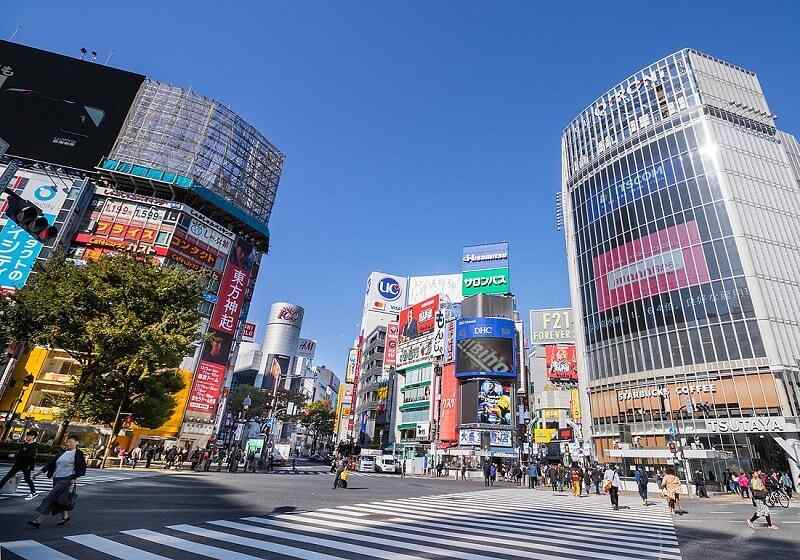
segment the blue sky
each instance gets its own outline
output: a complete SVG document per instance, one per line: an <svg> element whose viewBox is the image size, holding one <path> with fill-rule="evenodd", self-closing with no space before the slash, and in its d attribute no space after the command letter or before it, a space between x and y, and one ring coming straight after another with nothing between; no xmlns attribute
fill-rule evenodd
<svg viewBox="0 0 800 560"><path fill-rule="evenodd" d="M0 33L7 39L20 24L17 42L74 56L82 46L98 51L100 61L113 51L110 64L195 90L222 101L256 126L286 154L286 164L271 222L272 251L264 260L249 318L262 321L272 301L290 301L306 307L303 335L318 339L317 362L341 372L359 320L366 279L371 270L412 275L458 272L461 245L507 239L511 244L512 285L521 310L569 304L563 236L554 229L554 194L560 189L560 134L567 121L603 92L638 69L682 47L694 47L756 71L781 129L800 134L800 113L797 109L800 2L732 2L442 2L280 2L140 1L136 3L83 2L17 2L4 5Z"/></svg>

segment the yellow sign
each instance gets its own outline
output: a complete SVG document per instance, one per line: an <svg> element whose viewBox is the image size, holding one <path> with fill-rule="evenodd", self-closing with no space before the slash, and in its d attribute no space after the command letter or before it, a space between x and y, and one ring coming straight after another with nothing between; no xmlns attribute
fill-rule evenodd
<svg viewBox="0 0 800 560"><path fill-rule="evenodd" d="M581 419L581 415L580 396L578 389L573 389L570 391L571 397L570 408L571 412L571 416L573 420L578 421Z"/></svg>
<svg viewBox="0 0 800 560"><path fill-rule="evenodd" d="M560 420L560 409L543 409L542 414L542 418L545 420Z"/></svg>
<svg viewBox="0 0 800 560"><path fill-rule="evenodd" d="M555 436L558 431L554 429L542 428L538 428L534 430L534 439L535 443L550 443Z"/></svg>

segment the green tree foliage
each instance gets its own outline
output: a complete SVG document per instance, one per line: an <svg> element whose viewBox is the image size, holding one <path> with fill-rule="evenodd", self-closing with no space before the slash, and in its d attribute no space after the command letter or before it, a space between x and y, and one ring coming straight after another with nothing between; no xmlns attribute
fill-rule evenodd
<svg viewBox="0 0 800 560"><path fill-rule="evenodd" d="M79 417L111 423L118 410L131 414L135 423L148 427L156 427L169 417L175 406L174 394L184 386L176 370L185 355L192 353L194 343L199 339L199 308L205 278L179 267L166 267L127 255L115 255L79 267L61 256L54 257L12 299L15 324L12 338L64 350L77 362L65 407L59 439L72 419ZM115 434L120 426L113 426Z"/></svg>
<svg viewBox="0 0 800 560"><path fill-rule="evenodd" d="M318 440L328 438L333 432L335 417L335 413L331 408L330 401L316 401L308 404L299 420L300 424L306 427L312 437L312 453L316 450Z"/></svg>
<svg viewBox="0 0 800 560"><path fill-rule="evenodd" d="M229 394L227 410L235 417L244 412L243 401L249 394L251 404L245 415L250 418L262 417L265 421L270 415L272 400L272 391L257 389L251 385L239 385ZM307 397L299 392L291 392L283 389L279 389L276 396L278 419L284 422L295 421L302 412ZM293 410L293 414L288 413L289 408Z"/></svg>

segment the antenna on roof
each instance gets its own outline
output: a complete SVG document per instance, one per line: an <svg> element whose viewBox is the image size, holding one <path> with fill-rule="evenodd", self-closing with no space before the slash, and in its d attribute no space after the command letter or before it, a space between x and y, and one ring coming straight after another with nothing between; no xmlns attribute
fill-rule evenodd
<svg viewBox="0 0 800 560"><path fill-rule="evenodd" d="M106 65L108 65L110 60L111 59L113 55L113 51L110 51L110 52L107 57L104 63Z"/></svg>
<svg viewBox="0 0 800 560"><path fill-rule="evenodd" d="M85 59L85 55L86 57L88 50L84 47L83 46L80 50L81 55L80 59L83 60Z"/></svg>
<svg viewBox="0 0 800 560"><path fill-rule="evenodd" d="M18 25L15 30L10 37L9 40L12 41L14 40L16 36L23 27L22 25Z"/></svg>

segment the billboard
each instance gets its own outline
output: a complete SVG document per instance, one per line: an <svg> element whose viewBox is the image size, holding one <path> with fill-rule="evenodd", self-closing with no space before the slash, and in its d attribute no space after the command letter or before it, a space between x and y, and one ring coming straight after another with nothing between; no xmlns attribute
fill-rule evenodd
<svg viewBox="0 0 800 560"><path fill-rule="evenodd" d="M506 242L469 246L463 247L462 258L462 271L468 271L481 270L493 268L508 268L509 264L509 244Z"/></svg>
<svg viewBox="0 0 800 560"><path fill-rule="evenodd" d="M0 233L0 287L5 288L19 289L24 286L43 245L11 220L7 218ZM35 204L40 208L50 224L54 223L57 216L63 206L67 196L66 192L72 185L55 185L53 180L46 175L30 172L20 172L11 181L9 188L26 200ZM1 206L5 209L5 199ZM1 221L5 216L0 216Z"/></svg>
<svg viewBox="0 0 800 560"><path fill-rule="evenodd" d="M545 353L546 375L550 381L578 381L578 376L576 358L576 350L574 344L563 344L561 345L549 345L545 346Z"/></svg>
<svg viewBox="0 0 800 560"><path fill-rule="evenodd" d="M474 270L462 272L462 294L464 298L478 294L505 294L511 291L510 285L509 268L491 268L493 269Z"/></svg>
<svg viewBox="0 0 800 560"><path fill-rule="evenodd" d="M255 323L249 322L245 322L243 326L242 333L242 338L247 339L252 341L255 337L256 330L257 326Z"/></svg>
<svg viewBox="0 0 800 560"><path fill-rule="evenodd" d="M345 380L345 384L351 384L354 382L357 356L357 349L352 347L349 351L346 369Z"/></svg>
<svg viewBox="0 0 800 560"><path fill-rule="evenodd" d="M442 367L440 412L439 427L439 441L455 442L458 438L459 410L459 383L455 375L455 364L449 364Z"/></svg>
<svg viewBox="0 0 800 560"><path fill-rule="evenodd" d="M531 310L529 314L530 318L531 340L531 345L543 345L575 342L574 318L573 313L571 308L561 308L557 309L553 309Z"/></svg>
<svg viewBox="0 0 800 560"><path fill-rule="evenodd" d="M399 317L399 339L401 343L409 341L433 331L436 327L436 315L439 310L440 298L438 294L431 297L402 310Z"/></svg>
<svg viewBox="0 0 800 560"><path fill-rule="evenodd" d="M399 341L399 322L395 321L388 322L387 328L383 361L384 370L388 370L396 365L398 343Z"/></svg>
<svg viewBox="0 0 800 560"><path fill-rule="evenodd" d="M405 277L378 272L372 272L368 279L367 287L364 306L364 311L375 311L384 313L397 314L405 307L407 286L407 280Z"/></svg>
<svg viewBox="0 0 800 560"><path fill-rule="evenodd" d="M410 277L408 283L408 294L407 301L412 302L418 302L438 294L442 295L447 302L454 303L458 303L462 301L461 284L461 274L449 274L447 275L441 275Z"/></svg>
<svg viewBox="0 0 800 560"><path fill-rule="evenodd" d="M297 350L295 355L298 357L313 359L315 355L317 341L310 339L300 338L298 341Z"/></svg>
<svg viewBox="0 0 800 560"><path fill-rule="evenodd" d="M478 417L476 421L481 424L489 424L505 426L512 426L512 408L513 402L511 394L511 385L495 380L487 379L480 382L478 393Z"/></svg>
<svg viewBox="0 0 800 560"><path fill-rule="evenodd" d="M273 305L267 318L267 324L271 324L275 323L280 324L284 324L299 329L301 326L304 315L304 309L300 306L288 303L285 303L281 305Z"/></svg>
<svg viewBox="0 0 800 560"><path fill-rule="evenodd" d="M437 355L436 333L430 333L398 345L398 349L395 368L399 370L425 363L432 362Z"/></svg>
<svg viewBox="0 0 800 560"><path fill-rule="evenodd" d="M697 285L710 281L710 274L703 250L698 225L694 220L685 223L669 227L612 249L594 258L594 273L598 310L602 312L626 303L681 288Z"/></svg>
<svg viewBox="0 0 800 560"><path fill-rule="evenodd" d="M515 331L515 326L513 321L509 319L487 318L469 318L458 320L456 327L456 376L460 378L481 377L516 378Z"/></svg>
<svg viewBox="0 0 800 560"><path fill-rule="evenodd" d="M144 80L144 76L111 68L94 62L80 60L0 40L0 137L9 143L8 154L81 169L93 169L103 157L109 154L141 84Z"/></svg>

